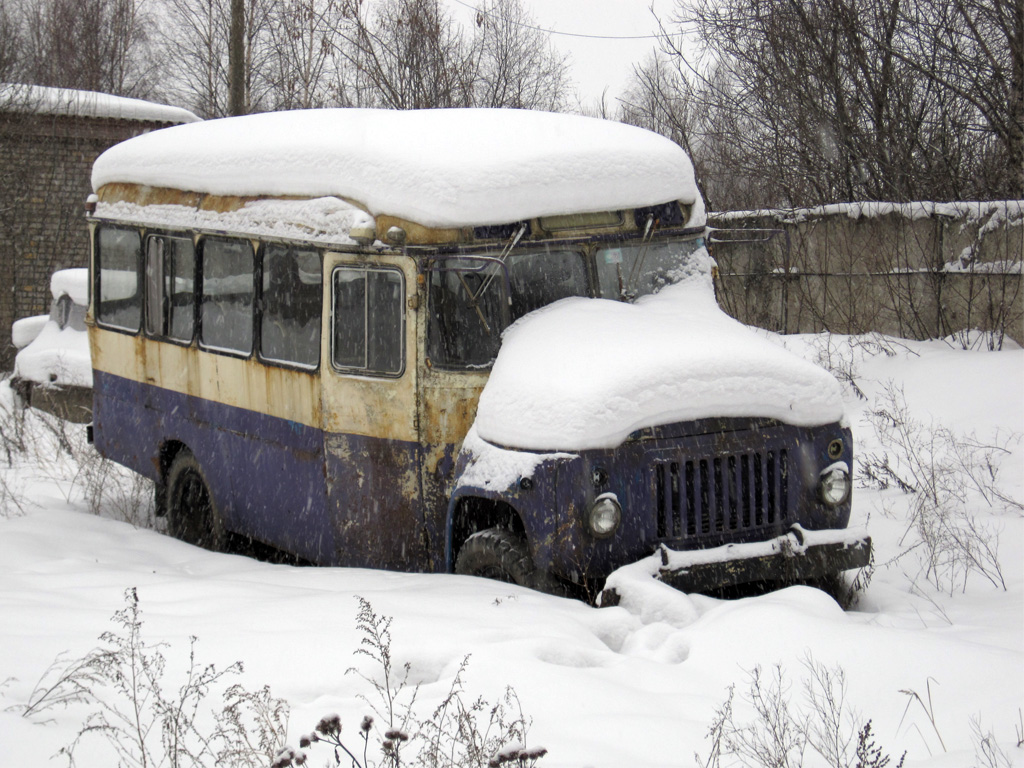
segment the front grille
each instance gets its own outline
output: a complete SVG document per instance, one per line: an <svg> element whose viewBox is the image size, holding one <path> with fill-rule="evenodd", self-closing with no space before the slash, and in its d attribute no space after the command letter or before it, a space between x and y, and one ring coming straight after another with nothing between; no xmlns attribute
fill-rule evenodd
<svg viewBox="0 0 1024 768"><path fill-rule="evenodd" d="M787 519L789 462L787 449L731 454L708 458L660 461L654 464L654 478L658 539L678 539L752 530L773 526Z"/></svg>

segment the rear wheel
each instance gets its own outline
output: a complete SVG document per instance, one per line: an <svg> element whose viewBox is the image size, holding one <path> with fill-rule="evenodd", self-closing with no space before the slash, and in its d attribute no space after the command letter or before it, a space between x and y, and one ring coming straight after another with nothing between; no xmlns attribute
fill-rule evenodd
<svg viewBox="0 0 1024 768"><path fill-rule="evenodd" d="M166 486L166 504L169 533L182 541L214 551L223 550L226 537L222 523L202 472L196 459L189 451L184 450L175 457L168 472Z"/></svg>

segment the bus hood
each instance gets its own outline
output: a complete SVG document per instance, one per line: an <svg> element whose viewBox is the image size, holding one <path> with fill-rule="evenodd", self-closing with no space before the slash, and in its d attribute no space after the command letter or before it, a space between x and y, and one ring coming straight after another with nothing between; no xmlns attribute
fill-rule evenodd
<svg viewBox="0 0 1024 768"><path fill-rule="evenodd" d="M715 300L710 276L700 273L631 304L601 299L567 298L526 316L509 327L478 406L476 428L480 438L500 446L533 451L569 451L616 447L637 429L695 419L721 417L762 417L804 427L840 421L844 415L841 386L829 372L787 351L722 312Z"/></svg>

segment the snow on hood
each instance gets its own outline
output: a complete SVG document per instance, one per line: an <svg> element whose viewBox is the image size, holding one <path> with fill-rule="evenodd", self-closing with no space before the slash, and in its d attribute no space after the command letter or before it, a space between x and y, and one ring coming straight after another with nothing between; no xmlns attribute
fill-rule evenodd
<svg viewBox="0 0 1024 768"><path fill-rule="evenodd" d="M73 386L91 388L93 383L91 359L87 332L68 326L61 329L55 320L48 319L32 342L19 351L15 359L14 376L45 386L69 387Z"/></svg>
<svg viewBox="0 0 1024 768"><path fill-rule="evenodd" d="M695 419L718 417L762 417L805 426L836 422L844 416L841 387L830 373L766 340L722 312L715 301L709 270L703 270L632 305L604 299L568 298L525 316L509 327L478 406L476 429L481 438L501 446L529 450L577 450L615 447L636 429Z"/></svg>
<svg viewBox="0 0 1024 768"><path fill-rule="evenodd" d="M50 286L51 294L54 299L58 299L65 294L69 295L74 303L84 307L88 305L89 276L87 268L72 268L54 272L51 277Z"/></svg>
<svg viewBox="0 0 1024 768"><path fill-rule="evenodd" d="M678 200L701 207L691 162L681 147L660 135L622 123L579 116L522 110L470 109L415 110L325 109L258 114L182 125L135 137L104 152L94 164L92 183L95 191L107 183L125 182L214 194L257 196L342 197L359 202L375 215L389 214L429 226L454 227L504 223L538 216L626 209Z"/></svg>
<svg viewBox="0 0 1024 768"><path fill-rule="evenodd" d="M84 314L88 301L88 268L72 268L54 272L50 281L50 288L54 301L67 294L78 308L62 319L59 312L52 308L50 315L23 319L16 322L12 330L12 338L20 350L15 359L14 376L46 386L92 386L92 365L87 333L84 324Z"/></svg>

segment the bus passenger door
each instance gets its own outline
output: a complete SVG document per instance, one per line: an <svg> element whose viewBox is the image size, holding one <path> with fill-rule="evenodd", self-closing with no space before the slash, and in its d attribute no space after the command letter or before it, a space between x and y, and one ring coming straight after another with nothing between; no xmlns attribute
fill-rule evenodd
<svg viewBox="0 0 1024 768"><path fill-rule="evenodd" d="M336 562L343 565L419 571L425 568L419 474L420 452L417 430L416 377L416 313L409 308L409 297L415 295L416 269L412 261L401 255L330 254L325 255L325 314L322 376L324 434L329 510L335 519Z"/></svg>

